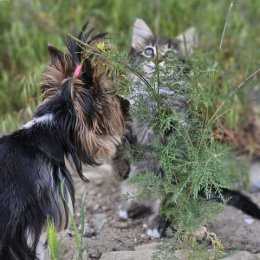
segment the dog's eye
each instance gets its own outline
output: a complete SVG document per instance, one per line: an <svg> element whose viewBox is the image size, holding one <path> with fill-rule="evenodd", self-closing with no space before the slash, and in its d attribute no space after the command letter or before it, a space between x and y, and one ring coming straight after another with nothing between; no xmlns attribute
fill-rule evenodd
<svg viewBox="0 0 260 260"><path fill-rule="evenodd" d="M153 57L155 55L155 51L154 48L150 47L147 47L143 52L144 56L149 57Z"/></svg>

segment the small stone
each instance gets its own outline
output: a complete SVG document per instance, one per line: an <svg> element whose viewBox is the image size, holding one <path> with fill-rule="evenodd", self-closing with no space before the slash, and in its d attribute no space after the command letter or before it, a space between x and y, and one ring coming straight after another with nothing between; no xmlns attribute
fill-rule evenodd
<svg viewBox="0 0 260 260"><path fill-rule="evenodd" d="M149 242L151 243L139 245L134 247L134 249L135 251L140 250L145 250L150 249L157 250L158 247L164 244L160 242Z"/></svg>
<svg viewBox="0 0 260 260"><path fill-rule="evenodd" d="M96 181L94 182L97 187L98 185L98 187L103 185L104 181L103 179L96 179L98 180L94 180Z"/></svg>
<svg viewBox="0 0 260 260"><path fill-rule="evenodd" d="M95 229L92 228L88 226L86 226L84 230L83 236L86 237L90 238L91 237L96 236L96 232Z"/></svg>
<svg viewBox="0 0 260 260"><path fill-rule="evenodd" d="M149 235L145 234L141 234L140 236L141 240L145 241L143 240L147 241L152 239L151 238Z"/></svg>
<svg viewBox="0 0 260 260"><path fill-rule="evenodd" d="M88 256L92 259L99 259L101 257L101 253L100 252L95 250L91 250L88 254Z"/></svg>
<svg viewBox="0 0 260 260"><path fill-rule="evenodd" d="M102 212L103 210L105 212L110 210L112 208L110 208L106 206L102 206L101 210L102 208Z"/></svg>
<svg viewBox="0 0 260 260"><path fill-rule="evenodd" d="M103 213L105 212L101 213L95 214L95 219L102 220L106 220L107 218L107 213Z"/></svg>
<svg viewBox="0 0 260 260"><path fill-rule="evenodd" d="M95 204L93 208L94 211L98 210L100 207L100 205L99 204Z"/></svg>
<svg viewBox="0 0 260 260"><path fill-rule="evenodd" d="M145 222L143 225L143 229L148 229L148 226Z"/></svg>
<svg viewBox="0 0 260 260"><path fill-rule="evenodd" d="M126 222L116 222L112 224L114 225L113 226L116 228L120 229L124 229L128 228L128 223Z"/></svg>
<svg viewBox="0 0 260 260"><path fill-rule="evenodd" d="M97 191L95 190L90 190L88 193L89 196L93 196L97 194Z"/></svg>
<svg viewBox="0 0 260 260"><path fill-rule="evenodd" d="M104 227L105 223L105 221L101 221L96 219L94 219L91 221L94 226L98 229L102 229Z"/></svg>
<svg viewBox="0 0 260 260"><path fill-rule="evenodd" d="M104 253L101 258L100 260L152 260L153 256L155 252L154 250L145 250L143 251L121 251Z"/></svg>
<svg viewBox="0 0 260 260"><path fill-rule="evenodd" d="M121 220L127 220L128 218L128 214L126 210L119 210L118 215Z"/></svg>

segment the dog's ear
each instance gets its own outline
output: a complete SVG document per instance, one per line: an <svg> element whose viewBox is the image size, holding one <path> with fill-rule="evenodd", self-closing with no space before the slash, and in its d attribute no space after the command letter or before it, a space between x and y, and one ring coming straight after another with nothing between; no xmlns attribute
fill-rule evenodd
<svg viewBox="0 0 260 260"><path fill-rule="evenodd" d="M60 50L53 46L49 44L48 45L48 49L50 56L51 60L51 64L55 64L55 63L63 61L61 60L64 59L64 53L60 51Z"/></svg>
<svg viewBox="0 0 260 260"><path fill-rule="evenodd" d="M51 59L50 66L57 69L58 71L64 75L64 78L70 76L70 75L73 70L75 66L74 61L73 63L72 59L69 54L65 53L64 53L55 47L49 44L48 45L48 49L50 56Z"/></svg>
<svg viewBox="0 0 260 260"><path fill-rule="evenodd" d="M75 67L75 65L73 61L72 60L70 55L64 53L55 47L51 45L48 45L48 49L50 56L50 63L42 77L41 88L43 95L43 99L49 98L55 95L62 85L63 80L71 76Z"/></svg>

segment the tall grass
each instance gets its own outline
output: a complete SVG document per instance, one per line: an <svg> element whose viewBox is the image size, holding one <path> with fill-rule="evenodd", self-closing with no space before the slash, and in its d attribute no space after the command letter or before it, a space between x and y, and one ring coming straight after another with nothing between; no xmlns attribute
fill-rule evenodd
<svg viewBox="0 0 260 260"><path fill-rule="evenodd" d="M226 18L226 13L230 3L226 1L191 0L187 1L167 0L162 1L134 0L127 0L123 1L115 0L105 1L93 0L58 1L54 4L51 0L41 1L22 1L0 1L0 27L1 31L0 44L0 88L1 132L8 132L31 116L31 113L27 113L27 108L38 102L40 75L48 61L47 42L64 49L64 38L67 33L76 34L81 26L87 18L94 17L95 25L102 31L107 31L121 49L128 50L130 45L130 38L133 22L136 17L141 17L153 28L157 27L160 35L170 37L176 35L189 26L196 25L201 33L200 49L197 53L197 56L207 61L210 68L214 67L216 71L214 76L199 87L198 91L212 93L212 97L202 101L203 106L208 106L209 110L213 113L233 87L238 85L244 79L259 67L260 54L258 50L260 33L258 23L258 17L260 17L260 10L258 1L251 0L245 1L235 1L220 51L218 48ZM247 89L240 91L239 95L235 98L235 102L225 116L228 126L235 127L238 123L240 118L246 118L249 108L245 105L251 102ZM28 79L32 83L30 89L25 91L25 83ZM160 20L155 18L160 12Z"/></svg>
<svg viewBox="0 0 260 260"><path fill-rule="evenodd" d="M83 244L83 239L85 227L85 194L84 194L81 200L80 207L80 226L77 225L77 220L69 205L67 203L65 206L69 214L69 221L71 224L74 234L74 236L77 248L77 252L75 252L76 258L78 260L84 260L86 251ZM48 221L46 226L47 232L48 241L48 245L50 253L51 260L61 260L61 250L63 237L59 236L56 231L55 225L52 221ZM61 184L60 191L61 195L64 201L66 201L65 196L65 191L64 182L63 180Z"/></svg>

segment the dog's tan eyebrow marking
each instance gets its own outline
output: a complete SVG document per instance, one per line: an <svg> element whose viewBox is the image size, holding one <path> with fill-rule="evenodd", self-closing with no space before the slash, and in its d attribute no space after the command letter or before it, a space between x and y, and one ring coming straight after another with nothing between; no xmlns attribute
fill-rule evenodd
<svg viewBox="0 0 260 260"><path fill-rule="evenodd" d="M53 118L53 115L51 114L46 114L40 117L36 117L31 120L21 127L23 129L28 129L35 125L36 124L41 123L45 124L43 123L48 123L52 122Z"/></svg>

